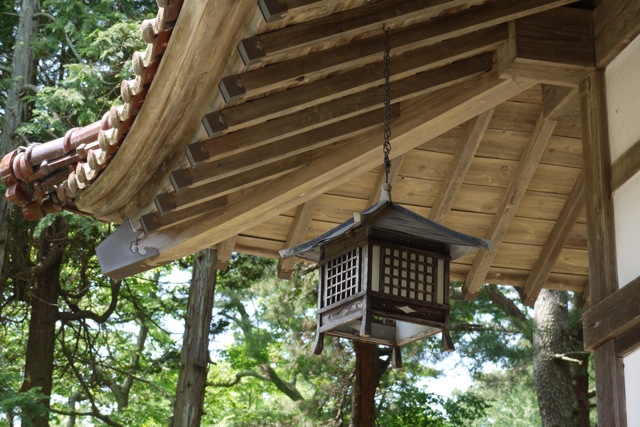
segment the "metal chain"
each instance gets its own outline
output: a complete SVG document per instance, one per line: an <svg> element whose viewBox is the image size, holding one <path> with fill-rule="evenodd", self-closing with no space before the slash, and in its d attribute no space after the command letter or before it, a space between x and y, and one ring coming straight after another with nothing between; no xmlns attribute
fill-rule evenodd
<svg viewBox="0 0 640 427"><path fill-rule="evenodd" d="M384 43L384 141L383 146L385 177L385 183L389 184L389 176L391 168L391 163L389 155L391 148L390 139L391 135L390 126L390 46L389 36L390 28L383 25L383 31L385 32Z"/></svg>

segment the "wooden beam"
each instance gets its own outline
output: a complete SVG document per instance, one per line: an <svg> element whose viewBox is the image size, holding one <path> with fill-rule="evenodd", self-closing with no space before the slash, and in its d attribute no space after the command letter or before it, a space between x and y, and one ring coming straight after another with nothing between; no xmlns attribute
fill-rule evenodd
<svg viewBox="0 0 640 427"><path fill-rule="evenodd" d="M622 357L618 357L615 350L615 340L609 340L605 342L594 351L594 368L596 375L596 393L597 401L596 406L598 410L598 426L617 427L626 427L626 408L624 366ZM606 392L616 390L612 393Z"/></svg>
<svg viewBox="0 0 640 427"><path fill-rule="evenodd" d="M606 341L612 339L622 336L624 333L640 324L640 277L635 279L597 304L591 306L583 315L585 349L591 351Z"/></svg>
<svg viewBox="0 0 640 427"><path fill-rule="evenodd" d="M579 216L584 208L584 174L580 174L568 198L545 243L539 256L531 269L531 272L523 289L521 295L522 302L526 305L532 307L548 277L562 250Z"/></svg>
<svg viewBox="0 0 640 427"><path fill-rule="evenodd" d="M488 250L480 250L475 258L464 285L463 294L466 300L475 298L479 292L497 252L499 246L507 232L512 219L515 214L544 151L547 143L553 132L557 122L545 119L543 114L541 113L532 134L530 142L522 156L519 166L510 182L500 208L494 218L485 238L492 241L493 247Z"/></svg>
<svg viewBox="0 0 640 427"><path fill-rule="evenodd" d="M385 180L386 176L385 172L384 165L379 167L378 173L367 203L367 207L371 206L379 202L381 194L381 187ZM397 178L398 175L405 157L405 155L401 155L391 160L391 168L389 174L389 182L392 186Z"/></svg>
<svg viewBox="0 0 640 427"><path fill-rule="evenodd" d="M208 114L202 122L209 128L209 137L225 132L230 128L243 128L281 116L296 112L318 103L326 102L382 85L384 65L381 54L378 61L315 81L240 104L230 106L222 110ZM442 42L434 46L429 46L407 52L394 56L391 62L391 74L393 82L464 59L472 57L496 49L498 45L506 40L506 25L483 30Z"/></svg>
<svg viewBox="0 0 640 427"><path fill-rule="evenodd" d="M598 70L590 75L580 86L580 94L583 129L583 146L586 199L587 227L589 248L589 289L590 303L595 306L617 290L618 286L616 263L615 233L613 211L613 203L611 197L610 172L611 162L608 136L604 70ZM621 427L626 426L625 389L622 360L616 356L614 340L610 339L594 349L594 366L596 378L598 417L598 425ZM589 324L583 324L583 328L588 330Z"/></svg>
<svg viewBox="0 0 640 427"><path fill-rule="evenodd" d="M604 71L596 71L583 84L580 89L583 130L583 148L586 195L586 208L589 249L590 285L591 304L596 304L613 293L618 289L616 262L616 253L614 219L610 180L611 174L611 159L610 155L605 92Z"/></svg>
<svg viewBox="0 0 640 427"><path fill-rule="evenodd" d="M228 201L226 197L231 193L243 190L289 173L293 170L309 164L313 158L313 152L307 152L267 165L206 184L181 191L161 194L155 200L158 213L154 212L143 215L140 219L142 226L148 231L162 229L174 224L187 220L192 217L224 206Z"/></svg>
<svg viewBox="0 0 640 427"><path fill-rule="evenodd" d="M599 68L604 68L632 41L640 34L640 3L635 0L604 0L599 4L594 13L593 21L595 37L595 62Z"/></svg>
<svg viewBox="0 0 640 427"><path fill-rule="evenodd" d="M352 41L348 44L313 52L309 52L302 56L245 72L241 74L223 78L221 89L234 93L238 97L253 97L259 94L297 85L301 82L308 82L338 71L343 71L370 63L378 61L383 51L383 34ZM520 18L572 3L573 0L498 0L472 8L456 14L412 25L393 31L390 43L394 55L422 47L436 44L445 40L496 26Z"/></svg>
<svg viewBox="0 0 640 427"><path fill-rule="evenodd" d="M259 0L258 5L266 22L270 23L275 22L287 16L292 16L298 13L306 7L316 3L331 4L337 4L342 0Z"/></svg>
<svg viewBox="0 0 640 427"><path fill-rule="evenodd" d="M579 111L579 92L577 88L557 86L542 85L543 103L543 114L548 120L560 121L568 116L571 116L574 112L572 107L577 105L577 111Z"/></svg>
<svg viewBox="0 0 640 427"><path fill-rule="evenodd" d="M142 245L159 249L160 256L143 264L140 268L149 268L166 263L178 256L193 252L196 248L224 240L249 227L258 220L263 221L318 196L348 180L365 173L380 163L381 129L345 142L327 151L323 156L314 159L311 164L293 173L236 194L229 195L232 202L213 214L202 215L158 233L149 233L143 240ZM511 80L503 80L491 73L459 84L449 89L411 99L401 103L401 116L394 124L393 149L399 156L467 120L531 87L531 85Z"/></svg>
<svg viewBox="0 0 640 427"><path fill-rule="evenodd" d="M225 168L225 164L236 163L235 168L241 165L253 167L299 153L330 144L342 139L363 133L381 125L383 114L383 108L370 111L316 128L288 137L277 139L270 143L260 145L254 139L241 141L237 141L236 145L231 144L237 139L225 138L216 138L217 144L205 141L193 143L188 146L186 152L187 157L195 170L207 168ZM399 104L391 105L390 112L391 120L396 120L400 113ZM218 175L225 172L217 171ZM251 155L247 156L248 149Z"/></svg>
<svg viewBox="0 0 640 427"><path fill-rule="evenodd" d="M215 268L216 270L225 271L228 269L228 264L231 258L235 244L237 239L237 235L219 243L216 247L217 256L216 261Z"/></svg>
<svg viewBox="0 0 640 427"><path fill-rule="evenodd" d="M625 357L637 350L640 346L640 324L636 324L636 325L628 330L620 336L616 337L615 342L615 352L618 358Z"/></svg>
<svg viewBox="0 0 640 427"><path fill-rule="evenodd" d="M454 202L463 182L493 114L494 109L492 108L469 121L467 125L465 139L458 147L450 169L444 179L439 192L429 214L429 219L440 224L444 224L444 221Z"/></svg>
<svg viewBox="0 0 640 427"><path fill-rule="evenodd" d="M257 63L271 57L297 49L308 47L337 38L348 41L356 34L370 32L375 30L380 31L383 23L388 26L393 27L409 19L416 19L427 20L448 9L460 6L466 2L460 0L390 0L383 3L377 2L333 14L327 16L251 37L242 40L238 46L239 51L243 60L246 65Z"/></svg>
<svg viewBox="0 0 640 427"><path fill-rule="evenodd" d="M194 166L173 172L172 176L179 174L186 176L182 179L174 179L174 188L178 190L204 181L217 179L244 172L309 151L331 144L343 139L359 135L382 125L383 108L371 111L282 139L263 145L241 151L242 144L231 148L226 145L215 146L211 144L195 143L190 145L187 150L187 156ZM390 114L392 121L400 115L399 103L390 107Z"/></svg>
<svg viewBox="0 0 640 427"><path fill-rule="evenodd" d="M611 188L614 192L620 188L625 183L640 171L640 141L638 141L621 155L613 164L611 168Z"/></svg>
<svg viewBox="0 0 640 427"><path fill-rule="evenodd" d="M509 39L508 48L498 50L498 62L502 76L558 86L578 87L595 67L591 15L589 11L567 8L559 8L517 20L509 25Z"/></svg>
<svg viewBox="0 0 640 427"><path fill-rule="evenodd" d="M234 132L233 124L228 123L228 133L202 142L201 147L204 151L218 153L235 150L252 148L259 145L264 145L275 140L300 133L382 107L383 101L381 88L372 88L362 92L318 105L309 108L286 116L280 117L253 127L238 130ZM462 60L437 69L428 71L394 82L391 89L391 99L393 103L440 89L490 70L492 66L491 54L483 54L476 57Z"/></svg>
<svg viewBox="0 0 640 427"><path fill-rule="evenodd" d="M291 247L304 242L304 238L313 217L313 213L317 204L317 197L299 206L289 232L285 246L285 248ZM290 279L292 274L296 259L292 257L287 259L280 259L277 268L279 278L284 279Z"/></svg>

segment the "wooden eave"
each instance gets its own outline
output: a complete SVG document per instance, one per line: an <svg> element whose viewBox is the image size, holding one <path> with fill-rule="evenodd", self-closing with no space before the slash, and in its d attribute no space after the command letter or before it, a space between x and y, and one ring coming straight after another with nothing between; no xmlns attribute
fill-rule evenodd
<svg viewBox="0 0 640 427"><path fill-rule="evenodd" d="M472 299L484 282L518 286L524 302L531 305L542 288L584 291L589 279L584 192L582 141L583 128L577 87L598 67L603 67L640 31L639 24L628 24L626 17L638 13L638 1L628 1L611 13L602 11L614 1L602 1L594 11L584 2L575 7L570 0L387 0L383 1L245 0L185 1L143 106L120 149L99 177L74 200L78 208L101 219L125 223L132 241L106 239L102 250L140 251L125 260L127 274L161 265L207 247L218 246L221 267L233 251L277 258L278 251L324 233L377 201L381 177L383 24L391 28L393 201L462 233L493 240L494 248L466 256L451 265L451 278L465 282L464 295ZM625 21L615 40L605 34L604 28L614 28L619 20ZM284 278L292 273L291 261L281 261L279 271Z"/></svg>

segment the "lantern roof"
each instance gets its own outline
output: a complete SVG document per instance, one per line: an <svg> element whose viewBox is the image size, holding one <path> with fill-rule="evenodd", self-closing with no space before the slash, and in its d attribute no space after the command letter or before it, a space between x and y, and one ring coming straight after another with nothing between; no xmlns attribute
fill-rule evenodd
<svg viewBox="0 0 640 427"><path fill-rule="evenodd" d="M296 246L281 250L279 255L283 258L288 258L294 256L316 262L320 260L322 247L350 232L367 227L371 229L400 236L404 235L423 240L439 243L447 255L454 259L459 258L479 248L486 249L491 249L491 241L457 232L421 216L395 203L385 199L361 212L356 212L353 217L324 234L314 239Z"/></svg>

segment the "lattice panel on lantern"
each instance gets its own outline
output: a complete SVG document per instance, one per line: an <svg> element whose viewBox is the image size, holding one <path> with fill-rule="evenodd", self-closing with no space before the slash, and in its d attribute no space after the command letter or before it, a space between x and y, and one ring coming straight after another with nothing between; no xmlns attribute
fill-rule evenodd
<svg viewBox="0 0 640 427"><path fill-rule="evenodd" d="M383 252L381 270L381 291L385 294L407 298L418 301L429 302L437 302L438 258L427 253L399 247L382 247Z"/></svg>
<svg viewBox="0 0 640 427"><path fill-rule="evenodd" d="M328 307L358 293L362 290L360 282L359 271L361 248L358 247L327 262L324 267L325 281L325 286L323 294L323 307Z"/></svg>

